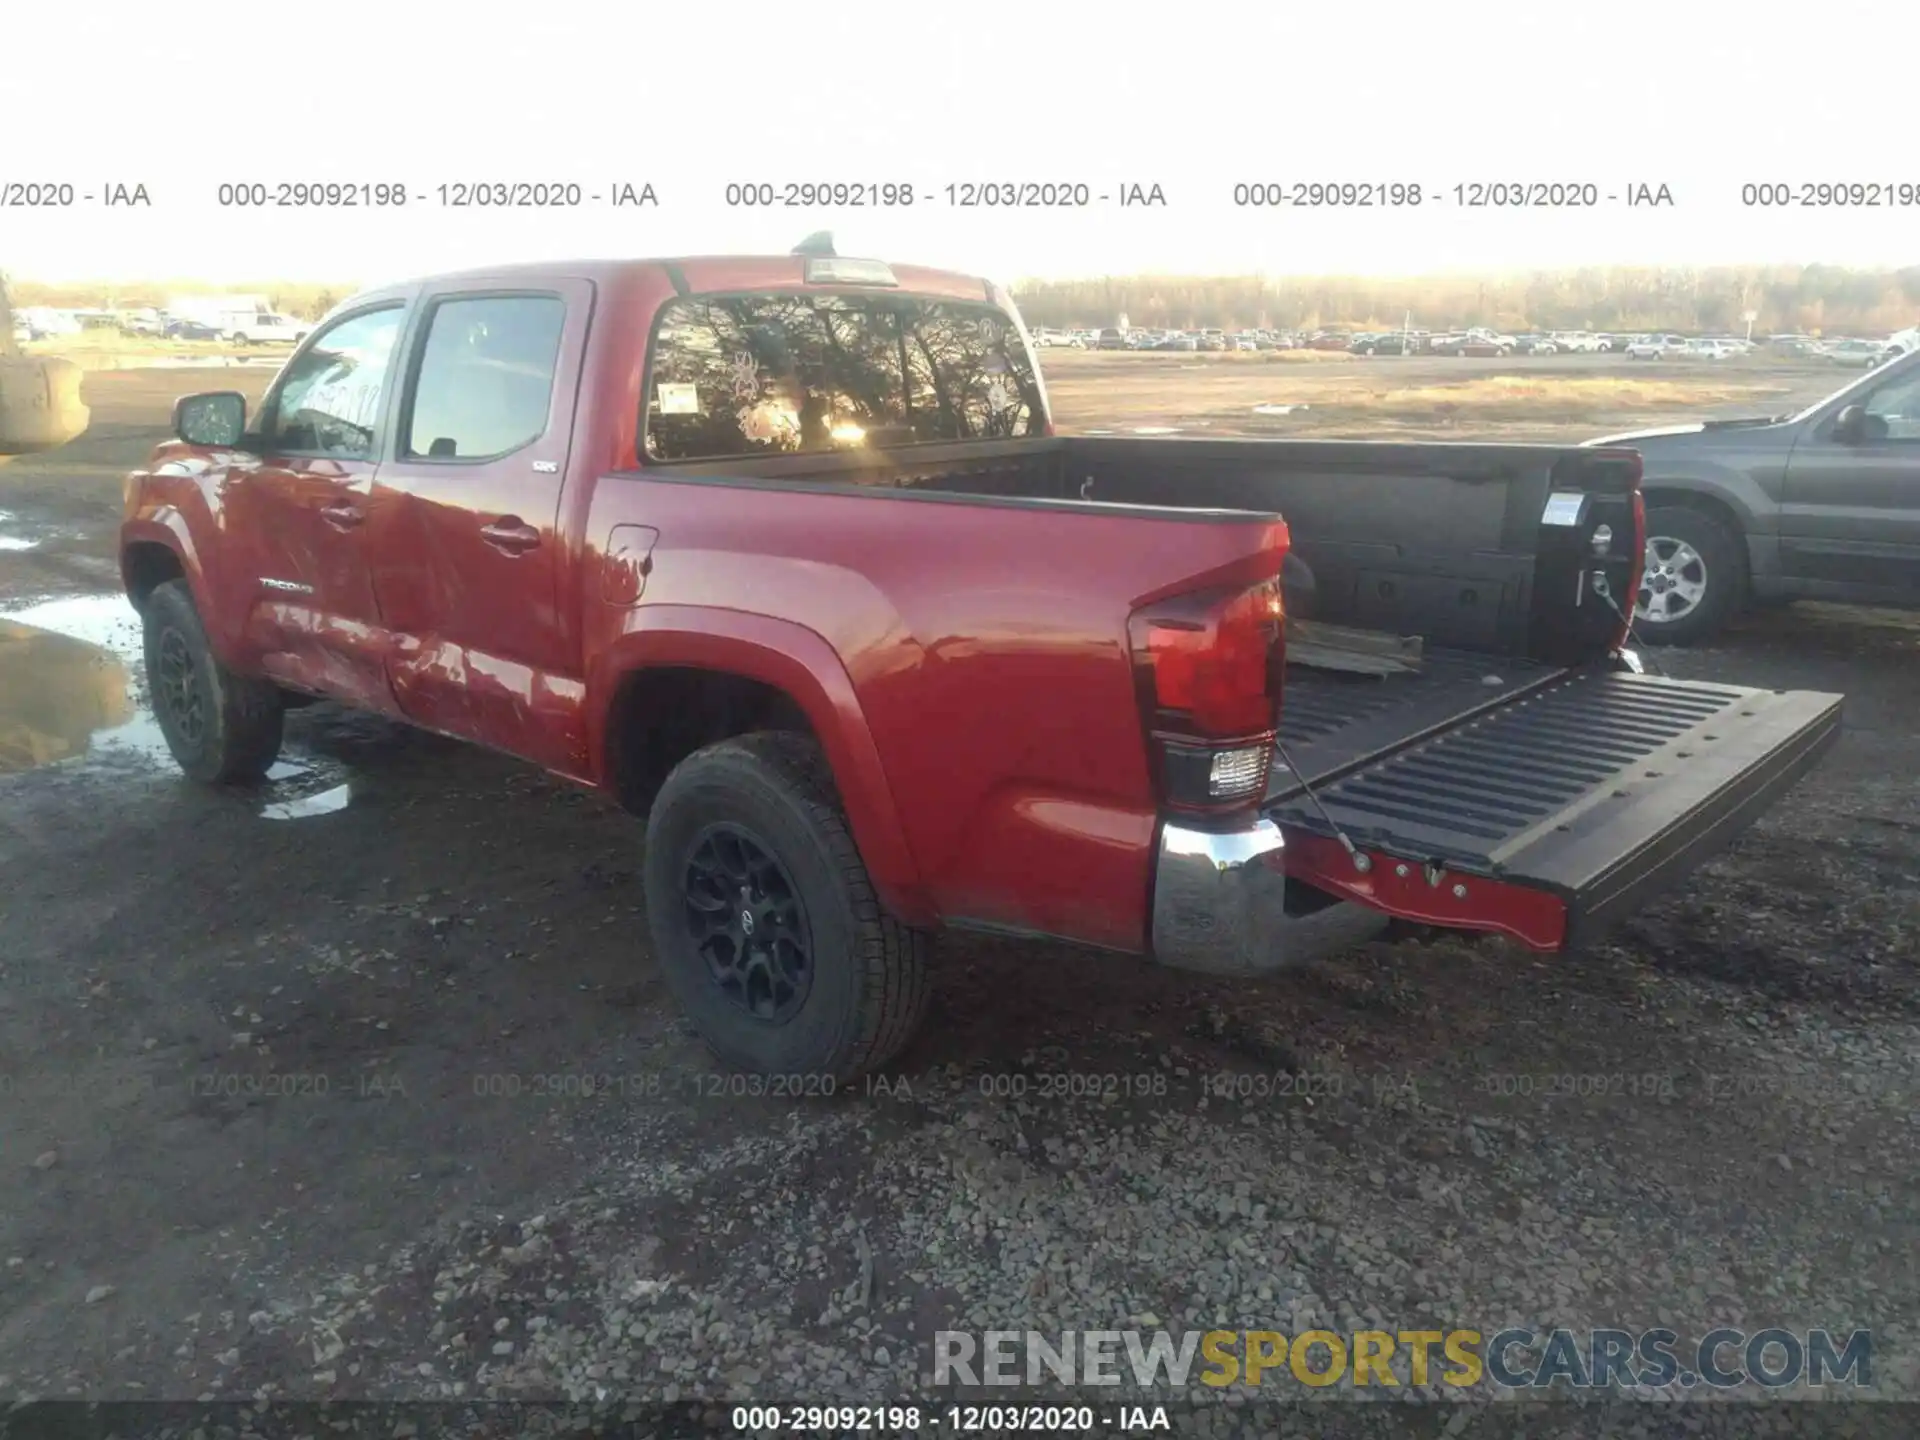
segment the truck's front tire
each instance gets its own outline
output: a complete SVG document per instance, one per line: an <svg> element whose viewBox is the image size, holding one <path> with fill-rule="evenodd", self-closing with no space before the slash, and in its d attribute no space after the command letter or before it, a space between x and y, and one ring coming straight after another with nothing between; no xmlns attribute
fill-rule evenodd
<svg viewBox="0 0 1920 1440"><path fill-rule="evenodd" d="M905 1046L924 1017L930 994L927 937L887 915L876 897L840 806L824 756L811 738L790 732L759 732L721 742L694 753L671 772L650 809L644 872L650 934L663 977L701 1036L722 1061L749 1073L850 1079L887 1063Z"/></svg>
<svg viewBox="0 0 1920 1440"><path fill-rule="evenodd" d="M230 672L213 654L186 581L176 580L157 586L142 606L144 653L151 704L171 754L189 778L207 784L244 783L260 780L277 757L282 744L284 713L279 691L271 682Z"/></svg>

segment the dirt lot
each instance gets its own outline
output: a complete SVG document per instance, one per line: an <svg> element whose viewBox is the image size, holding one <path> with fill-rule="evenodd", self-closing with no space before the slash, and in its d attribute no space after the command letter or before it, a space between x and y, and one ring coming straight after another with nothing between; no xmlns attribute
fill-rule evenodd
<svg viewBox="0 0 1920 1440"><path fill-rule="evenodd" d="M1201 436L1207 433L1393 439L1435 438L1560 439L1639 427L1702 414L1770 414L1818 399L1848 376L1826 365L1778 363L1756 357L1727 362L1636 361L1620 355L1530 357L1504 360L1451 357L1355 357L1342 352L1297 351L1211 355L1081 351L1060 348L1041 351L1051 397L1065 424L1084 430L1125 432L1143 427Z"/></svg>
<svg viewBox="0 0 1920 1440"><path fill-rule="evenodd" d="M1732 852L1593 953L1547 961L1496 942L1366 947L1265 985L1218 984L1065 949L973 939L944 942L934 1022L893 1074L854 1093L797 1100L754 1093L713 1069L667 1004L644 944L636 823L513 762L319 706L291 717L285 765L263 794L208 794L156 759L131 613L110 588L120 482L200 371L90 374L93 431L59 453L0 469L0 732L0 1110L0 1398L736 1396L760 1401L883 1400L920 1391L937 1329L1474 1327L1872 1328L1876 1394L1915 1396L1920 1243L1914 1094L1920 1075L1920 627L1913 618L1808 605L1755 618L1717 649L1659 657L1674 674L1847 692L1841 748ZM1260 364L1260 357L1048 356L1049 384L1068 429L1580 438L1696 410L1777 412L1835 387L1832 371L1437 360ZM1081 1094L1087 1076L1128 1077L1103 1097Z"/></svg>

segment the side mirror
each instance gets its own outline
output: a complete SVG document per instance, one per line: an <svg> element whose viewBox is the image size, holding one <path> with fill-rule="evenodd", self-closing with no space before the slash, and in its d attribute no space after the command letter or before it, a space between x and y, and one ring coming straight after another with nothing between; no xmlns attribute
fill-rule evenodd
<svg viewBox="0 0 1920 1440"><path fill-rule="evenodd" d="M1835 418L1832 435L1836 441L1843 444L1859 444L1865 439L1868 415L1864 404L1852 403L1843 408Z"/></svg>
<svg viewBox="0 0 1920 1440"><path fill-rule="evenodd" d="M210 392L183 397L175 403L173 415L173 429L176 436L189 444L211 447L232 447L239 443L244 433L246 414L246 399L240 392Z"/></svg>

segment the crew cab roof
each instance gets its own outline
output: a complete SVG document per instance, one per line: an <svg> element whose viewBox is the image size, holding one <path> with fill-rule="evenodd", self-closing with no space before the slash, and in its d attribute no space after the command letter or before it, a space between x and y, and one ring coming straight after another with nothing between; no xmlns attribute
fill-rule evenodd
<svg viewBox="0 0 1920 1440"><path fill-rule="evenodd" d="M345 304L353 306L380 299L403 297L425 284L498 285L505 287L535 286L563 279L587 280L605 288L618 288L622 282L665 274L683 294L805 286L825 292L873 290L874 286L808 283L805 276L807 256L787 255L721 255L531 262L477 268L419 276L359 292ZM993 285L983 277L908 265L891 265L900 291L976 302L994 300Z"/></svg>

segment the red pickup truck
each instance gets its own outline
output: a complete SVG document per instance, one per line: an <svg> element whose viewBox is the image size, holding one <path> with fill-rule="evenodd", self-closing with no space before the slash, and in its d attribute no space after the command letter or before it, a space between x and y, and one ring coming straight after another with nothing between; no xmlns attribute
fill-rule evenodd
<svg viewBox="0 0 1920 1440"><path fill-rule="evenodd" d="M1618 598L1635 595L1643 547L1636 453L1607 448L1111 438L1057 435L1021 320L1004 291L976 277L798 251L791 256L548 264L445 276L368 292L340 307L292 354L254 414L234 392L184 397L170 439L127 481L121 555L126 591L143 617L151 692L173 755L192 778L226 784L260 778L280 748L285 708L320 697L498 748L613 796L646 819L644 889L653 956L706 1040L726 1062L763 1072L853 1075L896 1054L925 1010L930 935L946 926L1060 938L1213 973L1264 975L1298 959L1303 921L1335 905L1560 949L1700 862L1795 780L1838 733L1840 697L1675 681L1639 673ZM1419 663L1365 675L1288 660L1288 630L1309 604L1313 624L1419 638Z"/></svg>

